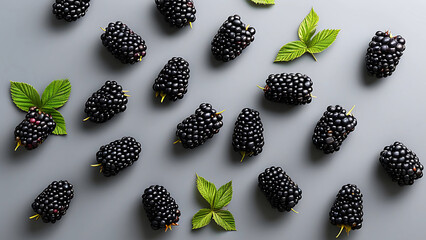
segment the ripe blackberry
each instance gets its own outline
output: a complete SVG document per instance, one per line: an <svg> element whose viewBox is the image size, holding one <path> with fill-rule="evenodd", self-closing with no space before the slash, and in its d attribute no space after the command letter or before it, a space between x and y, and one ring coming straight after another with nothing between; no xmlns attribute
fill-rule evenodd
<svg viewBox="0 0 426 240"><path fill-rule="evenodd" d="M121 170L130 166L139 159L139 156L141 152L141 144L132 137L125 137L100 147L100 148L96 155L97 164L90 166L95 167L99 167L104 176L108 177L117 175Z"/></svg>
<svg viewBox="0 0 426 240"><path fill-rule="evenodd" d="M161 96L161 103L164 99L167 95L169 100L174 101L178 99L182 99L187 91L188 82L190 75L189 63L184 59L180 57L174 57L168 61L168 62L161 71L155 81L153 88L154 92L155 90L156 97Z"/></svg>
<svg viewBox="0 0 426 240"><path fill-rule="evenodd" d="M101 39L104 46L118 59L125 64L133 64L142 61L142 59L146 54L147 47L144 40L139 35L135 33L125 24L119 21L115 23L110 23L106 29L105 27L105 32L101 35Z"/></svg>
<svg viewBox="0 0 426 240"><path fill-rule="evenodd" d="M369 73L379 78L390 76L395 71L401 57L405 49L405 40L401 35L393 36L388 30L387 32L377 31L375 35L372 39L367 50L366 59L366 66Z"/></svg>
<svg viewBox="0 0 426 240"><path fill-rule="evenodd" d="M155 2L159 11L165 18L167 22L176 27L181 28L186 25L190 24L196 20L196 10L194 4L192 0L155 0Z"/></svg>
<svg viewBox="0 0 426 240"><path fill-rule="evenodd" d="M359 188L355 185L351 184L348 184L343 186L337 195L334 203L330 210L329 217L331 224L336 225L341 228L339 233L336 238L339 237L344 228L348 234L352 230L356 230L362 228L363 216L363 196Z"/></svg>
<svg viewBox="0 0 426 240"><path fill-rule="evenodd" d="M307 75L299 73L282 73L280 74L271 74L266 81L266 86L263 88L265 97L269 101L294 105L302 105L310 103L312 100L313 83L311 79Z"/></svg>
<svg viewBox="0 0 426 240"><path fill-rule="evenodd" d="M25 118L15 129L14 133L17 146L15 150L20 146L24 146L27 150L31 150L36 148L44 142L51 133L55 130L56 124L53 119L51 115L41 112L37 107L33 107L29 109L29 110Z"/></svg>
<svg viewBox="0 0 426 240"><path fill-rule="evenodd" d="M55 2L52 7L53 7L53 13L56 17L58 19L63 19L68 22L75 21L85 15L90 5L90 0L55 0Z"/></svg>
<svg viewBox="0 0 426 240"><path fill-rule="evenodd" d="M128 91L123 91L122 86L115 81L106 81L104 85L100 89L93 93L91 97L87 101L85 105L85 110L84 110L87 115L87 118L83 120L85 121L89 120L96 123L101 123L105 122L109 120L117 114L125 111L127 107L126 106L128 102L127 96L130 96L125 93Z"/></svg>
<svg viewBox="0 0 426 240"><path fill-rule="evenodd" d="M293 208L294 208L302 197L302 190L298 186L286 173L281 167L273 167L268 168L258 176L258 185L260 189L264 194L269 202L270 202L271 206L281 212L286 211L293 211L297 213Z"/></svg>
<svg viewBox="0 0 426 240"><path fill-rule="evenodd" d="M142 202L148 218L151 223L151 226L153 230L165 229L166 232L168 229L172 229L172 226L177 226L178 224L181 213L177 204L165 187L157 185L153 185L146 189L145 190L142 196Z"/></svg>
<svg viewBox="0 0 426 240"><path fill-rule="evenodd" d="M347 113L345 109L338 105L334 106L328 106L327 111L325 111L323 115L316 125L312 139L315 146L327 154L339 151L340 147L343 142L352 131L354 131L357 124L357 120L351 113L354 107Z"/></svg>
<svg viewBox="0 0 426 240"><path fill-rule="evenodd" d="M53 182L39 194L32 204L32 208L36 214L29 219L34 219L38 220L40 217L44 223L54 223L59 220L65 215L70 203L74 196L74 192L72 184L65 180L55 181Z"/></svg>
<svg viewBox="0 0 426 240"><path fill-rule="evenodd" d="M243 161L244 157L247 156L257 155L262 152L262 149L264 145L264 141L263 132L264 131L259 112L253 109L248 108L244 108L239 115L235 124L232 143L234 151L241 153L242 157L241 161Z"/></svg>
<svg viewBox="0 0 426 240"><path fill-rule="evenodd" d="M250 45L250 43L254 41L255 29L254 27L250 27L250 25L245 25L238 14L233 16L229 16L219 29L213 40L212 39L211 48L212 52L216 59L222 61L227 62L234 59L239 56L246 47Z"/></svg>
<svg viewBox="0 0 426 240"><path fill-rule="evenodd" d="M222 112L216 112L216 110L212 108L212 105L207 103L202 103L196 110L194 114L191 115L178 124L177 127L176 135L179 139L174 143L181 142L184 148L188 148L192 149L199 146L204 144L206 140L211 138L218 133L220 129L223 125L222 118L223 120Z"/></svg>
<svg viewBox="0 0 426 240"><path fill-rule="evenodd" d="M397 182L400 186L407 185L412 185L415 180L419 179L423 176L423 172L424 166L420 163L419 159L416 154L409 149L403 144L399 142L396 142L390 146L386 146L380 154L380 158L379 159L381 164L393 181Z"/></svg>

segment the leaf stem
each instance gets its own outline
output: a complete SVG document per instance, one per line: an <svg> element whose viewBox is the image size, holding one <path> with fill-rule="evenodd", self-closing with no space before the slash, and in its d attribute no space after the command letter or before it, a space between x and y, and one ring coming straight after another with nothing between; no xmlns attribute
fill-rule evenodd
<svg viewBox="0 0 426 240"><path fill-rule="evenodd" d="M310 53L316 62L317 62L317 60L314 54L312 53Z"/></svg>

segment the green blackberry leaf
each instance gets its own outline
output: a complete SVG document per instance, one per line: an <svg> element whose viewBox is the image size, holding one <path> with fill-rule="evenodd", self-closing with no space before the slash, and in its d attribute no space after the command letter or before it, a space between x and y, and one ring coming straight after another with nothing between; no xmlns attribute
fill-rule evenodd
<svg viewBox="0 0 426 240"><path fill-rule="evenodd" d="M201 209L193 216L192 221L192 229L198 229L203 227L209 224L213 215L213 211L210 209Z"/></svg>
<svg viewBox="0 0 426 240"><path fill-rule="evenodd" d="M278 53L274 62L282 62L291 61L301 56L307 51L307 47L306 44L300 41L293 41L283 46Z"/></svg>
<svg viewBox="0 0 426 240"><path fill-rule="evenodd" d="M9 82L11 83L10 89L12 100L18 108L26 112L28 112L30 108L36 106L36 107L40 107L41 105L40 96L37 91L34 87L26 83L12 82L13 81Z"/></svg>
<svg viewBox="0 0 426 240"><path fill-rule="evenodd" d="M250 0L253 2L257 4L270 5L271 5L275 4L275 0Z"/></svg>
<svg viewBox="0 0 426 240"><path fill-rule="evenodd" d="M223 228L227 231L236 231L235 221L233 216L232 213L226 210L218 210L213 213L213 218L217 224Z"/></svg>
<svg viewBox="0 0 426 240"><path fill-rule="evenodd" d="M203 197L210 205L213 209L214 200L217 191L216 186L212 183L201 177L197 175L196 174L197 178L196 182L198 190Z"/></svg>
<svg viewBox="0 0 426 240"><path fill-rule="evenodd" d="M61 107L67 102L70 95L71 89L71 85L68 79L64 79L66 80L56 80L52 82L47 86L42 95L42 106L45 108L52 108L57 109Z"/></svg>
<svg viewBox="0 0 426 240"><path fill-rule="evenodd" d="M308 45L313 35L315 34L317 25L319 20L318 16L315 12L313 8L312 8L310 12L305 18L300 25L298 30L298 34L300 41L304 42L307 46Z"/></svg>
<svg viewBox="0 0 426 240"><path fill-rule="evenodd" d="M339 29L327 29L319 32L315 35L309 44L308 47L307 51L310 53L318 53L323 51L329 47L335 40L337 36L340 31Z"/></svg>
<svg viewBox="0 0 426 240"><path fill-rule="evenodd" d="M67 135L66 128L65 120L61 113L55 109L51 108L43 108L42 111L51 115L56 124L56 127L52 133L52 134L59 135Z"/></svg>
<svg viewBox="0 0 426 240"><path fill-rule="evenodd" d="M217 192L215 197L214 200L213 208L216 209L220 209L224 207L230 203L232 199L233 192L232 187L232 181L231 181L226 184L220 187Z"/></svg>

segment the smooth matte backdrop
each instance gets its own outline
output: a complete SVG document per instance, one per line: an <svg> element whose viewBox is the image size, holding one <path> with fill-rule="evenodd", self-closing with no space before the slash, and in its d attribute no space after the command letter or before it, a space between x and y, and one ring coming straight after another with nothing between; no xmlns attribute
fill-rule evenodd
<svg viewBox="0 0 426 240"><path fill-rule="evenodd" d="M246 0L195 0L197 19L192 28L176 29L169 26L157 11L153 0L111 0L93 1L85 17L71 23L56 20L51 12L53 0L3 1L0 8L0 87L0 106L1 112L0 137L0 239L68 240L81 239L129 240L152 239L222 239L226 240L253 239L334 239L339 229L328 222L328 213L336 194L343 184L356 183L364 195L364 228L350 233L351 240L390 239L425 239L426 179L421 179L412 186L401 188L390 180L379 164L378 157L384 146L400 140L417 154L426 165L425 134L425 96L426 82L424 78L426 33L425 1L367 0L347 1L337 0L307 1L276 0L276 6L259 7ZM9 81L28 82L41 92L54 79L69 78L72 84L70 100L60 111L66 119L68 136L50 136L41 147L33 151L19 150L14 152L14 128L26 115L10 102ZM234 190L233 200L227 208L235 215L237 232L224 232L213 223L201 230L191 231L191 217L201 208L208 206L198 193L195 186L196 173L220 186L232 179ZM290 63L273 64L276 53L284 43L297 40L297 27L313 6L320 17L318 29L335 28L342 29L335 43L324 52L316 55L318 63L308 54ZM337 153L326 156L312 146L311 138L315 125L328 105L339 104L348 109L355 105L354 113L359 124ZM395 74L389 78L376 80L365 73L364 58L369 41L376 31L388 29L407 38L407 48ZM195 110L201 102L209 102L219 111L225 109L224 126L216 136L198 149L186 150L178 144L174 146L176 125ZM265 101L262 92L255 85L263 85L269 73L302 72L313 78L315 100L307 106L290 107ZM281 213L271 208L257 187L257 175L271 165L282 166L303 191L303 198L295 208L299 213ZM243 22L257 28L256 39L236 60L224 64L214 61L210 51L211 40L228 15L241 14ZM106 80L116 80L131 93L127 111L101 125L82 123L84 103ZM101 46L101 28L118 20L123 21L144 38L148 46L147 57L136 65L123 65ZM100 146L129 134L142 142L142 155L138 162L115 177L106 178L90 167ZM54 225L29 220L32 201L51 181L66 179L75 185L75 196L66 216ZM262 154L239 163L240 155L231 150L231 137L236 117L244 106L260 110L265 130L265 145ZM180 225L169 232L151 230L141 203L142 191L152 184L164 185L176 200L182 212ZM153 96L152 83L164 65L172 56L182 56L190 62L191 75L188 92L182 101L161 104Z"/></svg>

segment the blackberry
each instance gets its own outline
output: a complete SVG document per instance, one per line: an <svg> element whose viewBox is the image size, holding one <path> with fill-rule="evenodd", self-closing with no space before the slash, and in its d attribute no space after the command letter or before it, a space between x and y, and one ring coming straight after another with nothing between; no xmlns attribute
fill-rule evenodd
<svg viewBox="0 0 426 240"><path fill-rule="evenodd" d="M148 218L151 224L152 229L156 230L163 229L167 230L172 228L172 226L177 226L181 215L179 208L175 200L171 197L169 192L167 191L165 187L157 185L153 185L146 189L145 190L142 196L142 202Z"/></svg>
<svg viewBox="0 0 426 240"><path fill-rule="evenodd" d="M250 25L245 25L238 14L233 16L229 16L227 20L222 24L217 33L212 41L211 46L211 50L216 59L225 62L231 61L240 55L245 48L250 45L250 43L254 41L255 29L254 27L250 27Z"/></svg>
<svg viewBox="0 0 426 240"><path fill-rule="evenodd" d="M381 164L393 181L397 182L400 186L407 185L412 185L415 180L419 179L423 176L423 172L424 166L420 163L419 159L416 154L409 149L403 144L399 142L396 142L390 146L386 146L380 154L380 158L379 159Z"/></svg>
<svg viewBox="0 0 426 240"><path fill-rule="evenodd" d="M85 121L89 120L96 123L101 123L105 122L109 120L117 114L126 111L128 101L127 97L130 96L125 93L128 91L123 91L122 86L115 81L106 81L104 85L100 89L93 93L91 97L87 100L85 106L85 110L84 110L87 115L87 118L83 120Z"/></svg>
<svg viewBox="0 0 426 240"><path fill-rule="evenodd" d="M329 217L331 224L336 225L341 228L339 233L336 238L339 237L344 228L348 234L352 230L356 230L362 228L363 216L363 196L359 188L355 185L351 184L348 184L343 186L337 195L334 203L330 210Z"/></svg>
<svg viewBox="0 0 426 240"><path fill-rule="evenodd" d="M196 20L196 10L194 4L192 0L155 0L156 6L159 11L165 18L167 22L176 27L181 28L186 25L190 24Z"/></svg>
<svg viewBox="0 0 426 240"><path fill-rule="evenodd" d="M70 203L74 196L74 192L72 184L65 180L55 181L53 182L39 194L32 204L32 208L36 214L29 219L34 219L38 220L40 217L44 223L54 223L59 220L65 215Z"/></svg>
<svg viewBox="0 0 426 240"><path fill-rule="evenodd" d="M311 103L312 99L313 83L311 79L307 75L299 73L283 73L279 74L271 74L266 81L266 85L263 89L265 98L270 101L274 102L283 103L294 105L302 105L306 104Z"/></svg>
<svg viewBox="0 0 426 240"><path fill-rule="evenodd" d="M244 108L239 115L236 122L232 139L232 143L234 151L241 153L242 157L242 162L245 156L255 156L262 152L262 149L264 145L264 141L263 132L264 131L259 112L253 109L248 108Z"/></svg>
<svg viewBox="0 0 426 240"><path fill-rule="evenodd" d="M302 197L302 190L298 186L286 173L281 167L273 167L268 168L258 176L258 185L260 189L264 194L269 202L270 202L271 206L281 212L288 211L286 212L292 211L297 212L293 209L297 204Z"/></svg>
<svg viewBox="0 0 426 240"><path fill-rule="evenodd" d="M372 39L367 50L366 59L366 66L369 73L379 78L390 76L395 70L405 49L405 40L401 35L393 36L388 30L387 32L377 31L375 35Z"/></svg>
<svg viewBox="0 0 426 240"><path fill-rule="evenodd" d="M180 57L174 57L168 61L168 62L161 71L155 81L153 88L154 92L155 90L156 97L161 96L161 103L164 99L167 95L169 100L174 101L183 98L187 91L188 82L190 75L189 63L184 59Z"/></svg>
<svg viewBox="0 0 426 240"><path fill-rule="evenodd" d="M323 115L316 125L312 139L315 146L322 151L327 154L335 152L340 150L340 147L343 142L352 131L354 131L357 124L357 120L351 113L354 107L347 113L345 109L338 105L334 106L328 106L327 111L325 111Z"/></svg>
<svg viewBox="0 0 426 240"><path fill-rule="evenodd" d="M58 19L63 19L68 22L76 21L78 19L84 16L85 16L86 13L90 5L90 0L55 0L55 2L52 7L53 7L53 13L56 17Z"/></svg>
<svg viewBox="0 0 426 240"><path fill-rule="evenodd" d="M100 147L100 148L96 155L97 164L90 166L95 167L99 167L104 176L108 177L117 175L121 170L130 166L139 159L139 156L141 152L141 144L132 137L125 137Z"/></svg>
<svg viewBox="0 0 426 240"><path fill-rule="evenodd" d="M41 112L37 107L33 107L29 109L29 110L25 118L15 129L14 133L17 146L15 150L20 146L24 146L27 150L31 150L36 148L44 142L51 133L55 130L56 124L53 119L51 115Z"/></svg>
<svg viewBox="0 0 426 240"><path fill-rule="evenodd" d="M222 112L218 112L213 108L211 104L207 103L202 103L196 110L194 114L191 115L178 124L177 127L176 135L178 139L175 143L181 142L184 148L192 149L204 144L207 140L211 138L220 131L220 129L223 125L222 118L223 120Z"/></svg>
<svg viewBox="0 0 426 240"><path fill-rule="evenodd" d="M139 35L135 33L125 24L119 21L115 23L110 23L101 36L102 43L112 54L124 64L133 64L141 61L146 54L147 47L144 40Z"/></svg>

